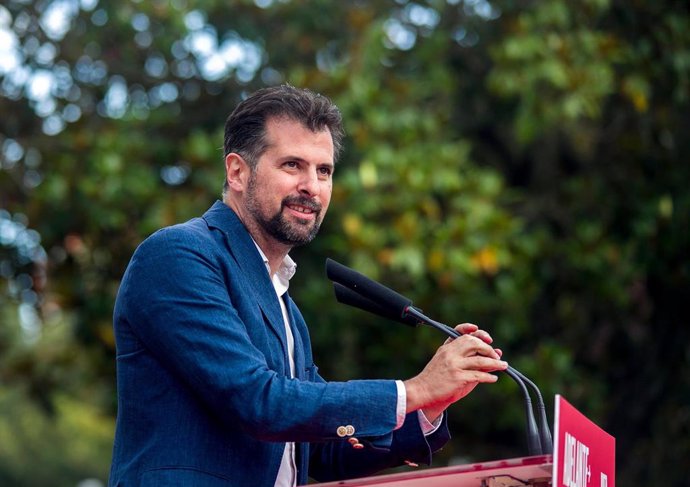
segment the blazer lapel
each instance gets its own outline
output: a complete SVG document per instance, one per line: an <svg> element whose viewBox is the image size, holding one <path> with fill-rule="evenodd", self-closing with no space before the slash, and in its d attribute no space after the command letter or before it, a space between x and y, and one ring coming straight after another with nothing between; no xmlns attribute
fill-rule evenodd
<svg viewBox="0 0 690 487"><path fill-rule="evenodd" d="M227 238L229 250L242 271L247 282L249 282L256 300L271 328L280 341L286 364L288 363L287 348L287 341L282 313L277 296L264 263L252 239L246 229L233 210L220 201L216 201L213 206L202 216L210 227L217 228L224 232Z"/></svg>

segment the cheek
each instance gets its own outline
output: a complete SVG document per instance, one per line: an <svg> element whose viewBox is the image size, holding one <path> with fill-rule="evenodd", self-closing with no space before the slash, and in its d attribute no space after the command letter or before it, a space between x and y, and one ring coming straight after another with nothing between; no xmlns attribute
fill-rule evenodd
<svg viewBox="0 0 690 487"><path fill-rule="evenodd" d="M269 213L273 213L281 208L283 199L286 193L281 192L281 189L269 184L264 184L257 187L254 193L254 200L258 207L262 209L262 211Z"/></svg>

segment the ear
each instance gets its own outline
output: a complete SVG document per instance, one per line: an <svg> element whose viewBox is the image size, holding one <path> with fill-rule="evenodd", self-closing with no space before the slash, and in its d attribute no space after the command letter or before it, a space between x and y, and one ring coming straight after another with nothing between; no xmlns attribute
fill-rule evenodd
<svg viewBox="0 0 690 487"><path fill-rule="evenodd" d="M243 157L236 153L230 153L225 158L226 180L230 189L236 192L244 192L247 186L251 169Z"/></svg>

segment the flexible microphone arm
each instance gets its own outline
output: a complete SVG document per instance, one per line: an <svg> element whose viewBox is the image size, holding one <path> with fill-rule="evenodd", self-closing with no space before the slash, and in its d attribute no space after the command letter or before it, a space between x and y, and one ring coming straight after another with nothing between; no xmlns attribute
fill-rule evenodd
<svg viewBox="0 0 690 487"><path fill-rule="evenodd" d="M527 377L515 369L512 369L518 376L534 393L537 398L537 411L539 419L539 429L538 427L542 453L545 454L553 454L553 443L550 428L547 417L545 405L541 392L537 385Z"/></svg>
<svg viewBox="0 0 690 487"><path fill-rule="evenodd" d="M326 266L328 278L333 281L337 300L342 303L351 305L386 318L395 320L408 325L422 323L435 328L454 339L461 335L451 327L427 317L418 309L412 306L412 301L381 284L331 259L327 259ZM517 370L509 366L505 372L517 383L523 396L527 425L527 439L529 455L546 454L553 452L552 441L544 404L540 391L534 383ZM537 397L541 428L537 427L532 406L531 398L525 383L534 391Z"/></svg>

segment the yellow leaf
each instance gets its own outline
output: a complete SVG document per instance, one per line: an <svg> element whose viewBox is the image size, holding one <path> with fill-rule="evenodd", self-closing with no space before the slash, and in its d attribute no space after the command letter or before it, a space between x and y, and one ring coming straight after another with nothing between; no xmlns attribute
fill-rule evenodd
<svg viewBox="0 0 690 487"><path fill-rule="evenodd" d="M430 270L435 272L439 271L443 269L445 265L445 256L443 252L437 249L430 252L427 258L428 266Z"/></svg>
<svg viewBox="0 0 690 487"><path fill-rule="evenodd" d="M361 232L362 228L362 224L361 220L358 216L354 214L348 213L343 218L342 222L345 233L349 236L357 235Z"/></svg>
<svg viewBox="0 0 690 487"><path fill-rule="evenodd" d="M484 247L473 255L470 260L473 267L489 275L494 275L498 271L499 265L496 250L492 247Z"/></svg>

